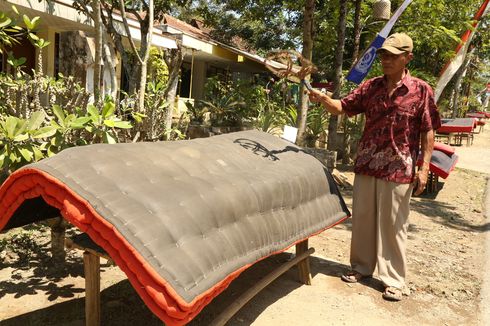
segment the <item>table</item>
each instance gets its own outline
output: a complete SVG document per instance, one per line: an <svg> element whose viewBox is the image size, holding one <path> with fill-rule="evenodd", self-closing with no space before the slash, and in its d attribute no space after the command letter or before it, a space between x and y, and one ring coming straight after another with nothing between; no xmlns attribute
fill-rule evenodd
<svg viewBox="0 0 490 326"><path fill-rule="evenodd" d="M470 112L466 114L466 117L479 119L478 120L476 125L480 126L479 130L474 132L474 133L478 133L483 132L484 127L486 123L485 119L486 120L489 116L490 118L490 113L480 112Z"/></svg>
<svg viewBox="0 0 490 326"><path fill-rule="evenodd" d="M454 119L442 119L443 123L439 129L437 129L437 133L436 137L439 136L439 138L443 137L447 137L448 141L450 145L453 139L457 145L461 145L462 141L462 138L466 138L467 142L466 145L469 146L472 144L473 138L473 132L477 125L477 119L473 118L458 118Z"/></svg>

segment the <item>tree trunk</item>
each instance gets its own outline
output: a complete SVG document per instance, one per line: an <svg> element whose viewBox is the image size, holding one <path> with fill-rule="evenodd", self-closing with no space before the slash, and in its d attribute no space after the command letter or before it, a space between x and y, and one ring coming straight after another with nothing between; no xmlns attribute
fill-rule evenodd
<svg viewBox="0 0 490 326"><path fill-rule="evenodd" d="M169 76L166 89L164 94L167 104L167 113L165 121L165 128L166 134L165 138L168 139L170 138L170 131L172 127L172 120L178 83L180 74L180 70L184 55L181 44L177 44L177 49L168 49L164 50L164 59L168 68L169 72Z"/></svg>
<svg viewBox="0 0 490 326"><path fill-rule="evenodd" d="M360 19L362 0L356 0L355 3L354 26L353 35L354 33L354 46L353 50L352 59L351 70L355 65L359 55L360 43L361 28ZM351 136L351 131L349 127L349 118L346 116L343 121L344 136L343 143L344 153L342 161L345 164L349 164L351 159L351 147L352 143Z"/></svg>
<svg viewBox="0 0 490 326"><path fill-rule="evenodd" d="M122 37L115 29L112 25L112 22L107 21L104 25L105 25L106 29L111 37L114 43L117 50L121 57L121 61L122 69L124 69L125 75L129 78L129 82L128 93L133 95L135 88L135 78L137 70L137 64L135 64L133 59L125 49L123 43Z"/></svg>
<svg viewBox="0 0 490 326"><path fill-rule="evenodd" d="M146 79L142 83L140 78L143 73L146 74L146 69L142 66L142 62L148 60L149 53L153 31L154 11L154 4L153 0L143 3L144 11L143 15L137 12L130 12L137 18L140 23L141 43L138 51L132 38L126 15L126 10L124 1L114 1L110 2L105 0L101 2L105 10L105 14L101 16L102 22L115 45L117 50L121 56L122 64L125 74L129 79L129 87L128 92L131 96L136 93L138 97L136 102L137 110L144 110L144 95L146 88ZM115 10L122 18L122 24L126 33L128 41L131 47L131 51L126 52L126 48L123 44L123 38L120 32L116 30L112 15ZM86 7L84 10L87 11Z"/></svg>
<svg viewBox="0 0 490 326"><path fill-rule="evenodd" d="M93 15L95 34L95 50L93 83L94 101L96 103L100 102L101 96L101 78L102 48L102 28L101 19L100 0L91 0L91 6L93 11Z"/></svg>
<svg viewBox="0 0 490 326"><path fill-rule="evenodd" d="M315 0L306 0L304 12L303 37L303 45L302 56L311 61L312 59L314 24L313 18L315 7ZM305 86L301 83L300 88L299 106L298 108L297 123L298 133L296 143L300 146L306 146L306 135L307 117L309 102L308 96L305 92ZM309 76L304 77L309 79Z"/></svg>
<svg viewBox="0 0 490 326"><path fill-rule="evenodd" d="M141 62L140 71L139 85L138 92L138 102L137 111L142 113L146 112L145 111L144 101L146 88L147 78L147 65L146 61L142 63Z"/></svg>
<svg viewBox="0 0 490 326"><path fill-rule="evenodd" d="M104 66L108 68L109 70L111 82L110 88L111 90L111 96L115 101L117 98L117 88L118 90L116 71L116 64L113 58L113 56L109 43L109 37L106 32L105 34L104 32L103 39L103 54Z"/></svg>
<svg viewBox="0 0 490 326"><path fill-rule="evenodd" d="M355 2L354 27L353 34L354 32L354 46L353 51L351 68L353 68L356 63L357 60L359 55L361 30L361 7L363 0L356 0Z"/></svg>
<svg viewBox="0 0 490 326"><path fill-rule="evenodd" d="M154 19L154 0L148 0L148 9L147 16L145 16L145 25L147 25L147 28L143 28L141 25L141 39L142 39L139 58L140 62L140 74L139 83L138 98L137 111L145 113L144 100L146 90L147 76L147 63L149 56L152 38Z"/></svg>
<svg viewBox="0 0 490 326"><path fill-rule="evenodd" d="M335 89L333 94L333 98L339 98L340 96L341 85L342 69L343 54L345 42L346 19L347 11L347 0L339 0L339 20L337 32L337 44L334 67L335 71L335 76L333 81ZM338 135L337 134L338 117L334 115L331 115L329 120L328 133L328 138L327 149L331 150L335 150Z"/></svg>

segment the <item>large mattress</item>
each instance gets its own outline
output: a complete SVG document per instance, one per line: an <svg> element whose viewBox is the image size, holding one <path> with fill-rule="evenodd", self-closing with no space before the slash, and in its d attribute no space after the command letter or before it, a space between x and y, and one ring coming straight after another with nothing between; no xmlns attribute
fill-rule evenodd
<svg viewBox="0 0 490 326"><path fill-rule="evenodd" d="M127 275L130 282L149 308L168 325L185 324L198 314L212 299L220 293L243 271L256 262L281 251L344 220L350 214L328 170L316 159L289 142L259 131L247 131L189 141L120 144L110 145L102 144L68 149L51 158L27 166L13 173L0 188L0 230L19 226L60 215L89 235L93 241L103 248Z"/></svg>

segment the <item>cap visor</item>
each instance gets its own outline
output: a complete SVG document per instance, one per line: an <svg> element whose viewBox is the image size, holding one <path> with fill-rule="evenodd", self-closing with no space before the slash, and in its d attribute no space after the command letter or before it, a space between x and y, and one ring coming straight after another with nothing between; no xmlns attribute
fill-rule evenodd
<svg viewBox="0 0 490 326"><path fill-rule="evenodd" d="M404 53L405 51L399 49L389 45L387 46L383 46L376 51L378 53L383 50L391 53L396 55Z"/></svg>

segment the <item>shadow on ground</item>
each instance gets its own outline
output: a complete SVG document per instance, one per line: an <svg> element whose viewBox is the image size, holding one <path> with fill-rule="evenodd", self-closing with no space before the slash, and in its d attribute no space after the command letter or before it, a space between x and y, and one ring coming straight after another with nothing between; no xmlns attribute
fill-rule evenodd
<svg viewBox="0 0 490 326"><path fill-rule="evenodd" d="M33 241L26 244L16 245L16 238L14 237L9 248L5 250L15 257L11 262L5 263L0 263L0 269L8 268L12 269L11 279L7 281L0 281L0 299L9 294L14 294L16 299L26 295L33 295L40 292L46 293L49 301L53 301L59 298L67 298L74 297L76 293L84 293L84 288L75 288L74 285L64 285L60 286L58 283L68 276L75 277L83 277L83 260L79 257L67 256L65 263L58 263L54 262L50 254L49 242L39 245ZM29 276L25 276L26 271L33 272Z"/></svg>
<svg viewBox="0 0 490 326"><path fill-rule="evenodd" d="M145 326L162 325L161 321L149 310L128 281L124 280L103 290L101 294L101 325L138 325L145 324ZM193 326L201 326L210 325L215 318L242 294L276 268L295 256L289 253L281 253L268 258L256 264L241 274L229 287L202 310L197 317L187 325ZM38 326L85 325L84 310L84 298L78 298L11 318L0 322L1 326L27 325ZM262 312L275 302L303 285L298 280L298 271L294 266L277 280L273 282L255 297L246 305L253 305L253 309L247 309L247 319L238 321L232 318L228 324L250 325ZM336 277L347 270L348 266L317 257L310 257L313 282L316 275L321 274ZM382 285L376 279L369 279L361 283L378 290L382 289ZM42 288L46 285L38 285L34 282L30 285L31 289Z"/></svg>
<svg viewBox="0 0 490 326"><path fill-rule="evenodd" d="M433 221L442 225L462 231L479 232L485 232L490 230L490 223L479 224L475 224L467 221L463 215L459 213L456 206L428 198L420 197L419 199L411 202L411 210L415 211L429 218L433 218Z"/></svg>

